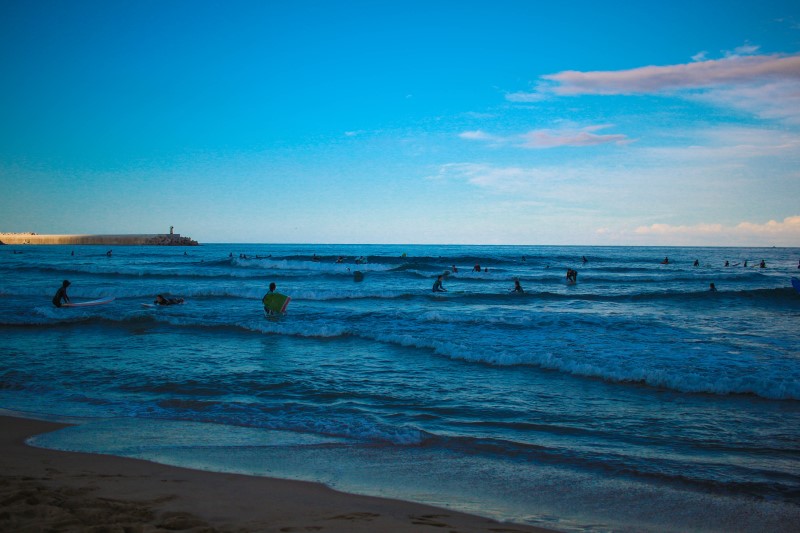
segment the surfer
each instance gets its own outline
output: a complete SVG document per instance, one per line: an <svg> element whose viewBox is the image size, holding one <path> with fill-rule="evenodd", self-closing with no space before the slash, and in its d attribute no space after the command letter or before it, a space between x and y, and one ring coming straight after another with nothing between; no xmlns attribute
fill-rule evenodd
<svg viewBox="0 0 800 533"><path fill-rule="evenodd" d="M716 288L714 283L710 283L710 286L709 291L712 292L717 292L717 288Z"/></svg>
<svg viewBox="0 0 800 533"><path fill-rule="evenodd" d="M62 301L66 303L71 302L67 294L67 289L71 284L69 280L63 280L62 285L57 291L52 300L53 304L57 307L61 307Z"/></svg>
<svg viewBox="0 0 800 533"><path fill-rule="evenodd" d="M521 286L519 279L515 279L514 281L515 285L512 291L510 292L514 293L518 293L523 294L524 290Z"/></svg>
<svg viewBox="0 0 800 533"><path fill-rule="evenodd" d="M442 283L443 275L439 275L432 288L432 292L447 292L446 290L442 285Z"/></svg>
<svg viewBox="0 0 800 533"><path fill-rule="evenodd" d="M458 270L456 266L454 265L452 265L452 273L458 273ZM798 268L800 268L800 264L799 263Z"/></svg>
<svg viewBox="0 0 800 533"><path fill-rule="evenodd" d="M696 259L693 264L694 267L698 267L700 264L698 259Z"/></svg>
<svg viewBox="0 0 800 533"><path fill-rule="evenodd" d="M568 269L566 274L566 278L568 282L576 283L577 279L577 271L576 271L572 269Z"/></svg>
<svg viewBox="0 0 800 533"><path fill-rule="evenodd" d="M759 266L761 268L766 268L766 264L764 260L762 259Z"/></svg>
<svg viewBox="0 0 800 533"><path fill-rule="evenodd" d="M154 304L159 305L172 305L185 303L183 298L166 298L159 293L154 301Z"/></svg>
<svg viewBox="0 0 800 533"><path fill-rule="evenodd" d="M473 268L472 272L481 272L481 268L479 264L475 264L475 266Z"/></svg>
<svg viewBox="0 0 800 533"><path fill-rule="evenodd" d="M274 315L273 311L267 307L267 297L275 293L276 288L276 284L272 281L269 286L269 290L262 299L262 301L264 304L264 311L266 315Z"/></svg>
<svg viewBox="0 0 800 533"><path fill-rule="evenodd" d="M669 261L668 257L665 257L663 261L662 260L661 264L669 264Z"/></svg>

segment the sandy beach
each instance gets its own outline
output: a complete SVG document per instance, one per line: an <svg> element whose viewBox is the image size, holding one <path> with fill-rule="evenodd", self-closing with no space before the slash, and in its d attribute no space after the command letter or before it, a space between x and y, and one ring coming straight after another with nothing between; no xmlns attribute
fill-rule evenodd
<svg viewBox="0 0 800 533"><path fill-rule="evenodd" d="M72 531L115 532L187 531L196 532L292 532L315 531L331 532L426 531L491 532L544 532L541 528L496 522L483 518L413 503L341 493L315 483L197 471L119 457L47 450L26 446L25 439L33 435L59 429L63 424L3 416L0 420L0 469L2 473L2 487L0 491L0 532Z"/></svg>

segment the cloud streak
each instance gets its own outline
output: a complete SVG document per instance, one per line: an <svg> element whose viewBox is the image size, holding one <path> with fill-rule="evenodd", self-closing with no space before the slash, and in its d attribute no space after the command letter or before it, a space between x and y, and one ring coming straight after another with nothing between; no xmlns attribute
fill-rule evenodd
<svg viewBox="0 0 800 533"><path fill-rule="evenodd" d="M800 54L786 55L739 55L757 52L757 47L747 45L720 59L705 60L705 53L696 55L697 61L689 63L663 66L650 66L614 71L589 71L585 72L570 70L543 76L533 91L508 94L505 99L514 102L536 102L548 97L592 95L634 95L655 94L679 96L702 101L708 104L737 109L765 119L785 121L794 124L800 124Z"/></svg>
<svg viewBox="0 0 800 533"><path fill-rule="evenodd" d="M626 144L633 141L624 134L598 134L593 132L612 126L608 125L596 125L574 130L565 130L543 129L532 130L523 134L511 136L499 136L490 134L481 130L462 132L459 137L466 140L484 142L498 146L509 145L529 149L544 149L564 147L585 147L609 144Z"/></svg>
<svg viewBox="0 0 800 533"><path fill-rule="evenodd" d="M557 83L550 89L553 93L562 95L599 94L605 95L657 93L685 89L705 88L722 85L746 85L772 83L779 81L800 81L800 55L784 57L773 55L734 57L667 66L651 66L619 71L599 71L589 72L569 71L543 76L543 79Z"/></svg>

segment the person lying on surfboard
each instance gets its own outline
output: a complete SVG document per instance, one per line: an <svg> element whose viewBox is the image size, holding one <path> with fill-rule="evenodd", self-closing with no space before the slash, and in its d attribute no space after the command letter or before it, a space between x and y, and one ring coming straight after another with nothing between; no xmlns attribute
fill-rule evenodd
<svg viewBox="0 0 800 533"><path fill-rule="evenodd" d="M166 298L162 296L164 295L159 294L154 301L154 304L159 305L169 305L180 304L184 303L184 298Z"/></svg>
<svg viewBox="0 0 800 533"><path fill-rule="evenodd" d="M57 291L53 298L52 302L55 306L60 308L63 302L67 303L71 302L67 294L67 287L71 284L69 280L63 280L62 285Z"/></svg>

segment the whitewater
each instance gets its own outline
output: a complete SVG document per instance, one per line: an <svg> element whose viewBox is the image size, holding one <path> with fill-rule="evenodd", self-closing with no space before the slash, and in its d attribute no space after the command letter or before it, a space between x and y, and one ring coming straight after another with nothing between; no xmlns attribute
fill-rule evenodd
<svg viewBox="0 0 800 533"><path fill-rule="evenodd" d="M25 416L78 424L33 440L36 446L122 455L202 469L318 481L340 490L424 502L500 519L572 531L793 531L800 519L800 296L789 283L798 275L799 248L715 248L374 245L210 244L197 247L119 247L79 246L5 246L0 249L0 410ZM69 297L76 302L114 295L114 303L90 308L56 309L50 301L64 278L70 280ZM271 282L292 299L285 316L265 318L260 301ZM185 299L182 305L148 308L157 294ZM447 293L430 290L439 274ZM577 283L566 282L567 268L578 271ZM518 279L525 293L511 292Z"/></svg>

